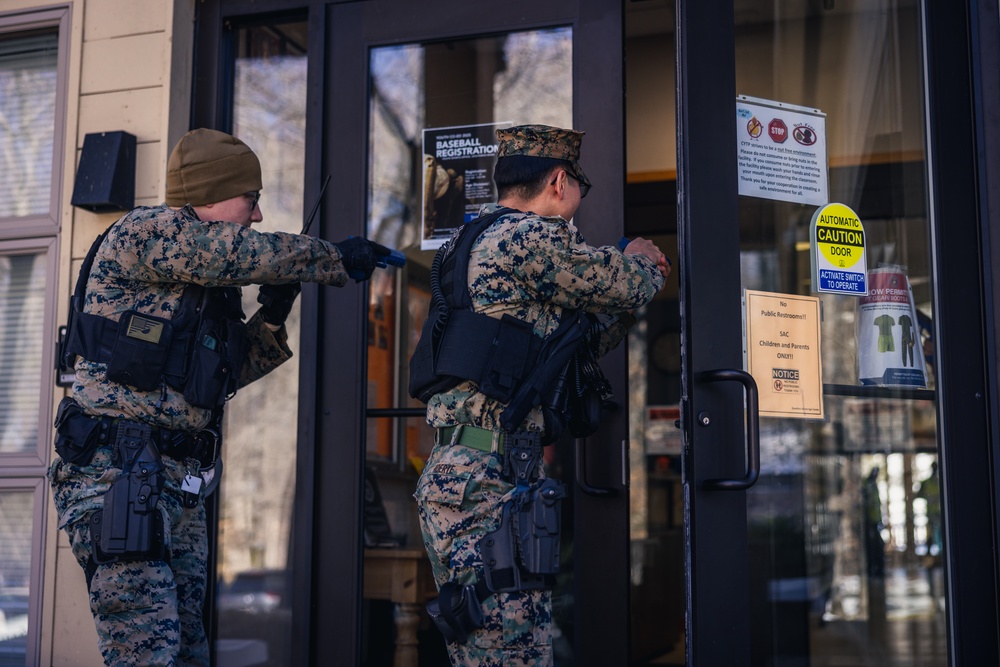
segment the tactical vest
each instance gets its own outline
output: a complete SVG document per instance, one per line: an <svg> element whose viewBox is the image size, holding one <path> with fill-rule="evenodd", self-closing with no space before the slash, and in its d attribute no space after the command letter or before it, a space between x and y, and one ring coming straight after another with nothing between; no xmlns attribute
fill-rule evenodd
<svg viewBox="0 0 1000 667"><path fill-rule="evenodd" d="M470 380L476 383L480 392L492 399L507 404L500 416L501 426L509 432L515 431L534 406L550 406L560 378L590 327L591 321L579 311L566 311L558 328L544 339L535 335L531 324L506 314L499 318L473 312L468 287L468 267L473 244L499 217L512 210L504 208L465 224L435 255L431 272L431 304L420 338L410 362L409 394L425 403L435 394L449 390L464 381ZM550 440L558 436L553 430L552 420L546 419L547 435Z"/></svg>
<svg viewBox="0 0 1000 667"><path fill-rule="evenodd" d="M82 266L70 304L66 336L60 355L66 367L73 368L77 354L89 361L107 364L107 379L145 392L168 386L181 393L189 404L204 409L217 409L236 392L239 372L247 355L240 290L232 287L209 288L189 284L183 292L179 306L170 320L130 310L122 313L118 320L83 312L86 286L97 251L106 236L107 230L95 240Z"/></svg>

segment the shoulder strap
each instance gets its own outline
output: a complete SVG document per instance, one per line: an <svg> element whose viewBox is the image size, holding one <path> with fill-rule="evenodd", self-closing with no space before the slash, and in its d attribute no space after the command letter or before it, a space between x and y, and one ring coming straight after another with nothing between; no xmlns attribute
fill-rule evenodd
<svg viewBox="0 0 1000 667"><path fill-rule="evenodd" d="M59 352L62 363L65 367L70 368L74 366L76 357L84 345L80 329L83 304L86 292L86 287L97 252L105 239L110 229L110 227L96 237L89 250L81 267L75 287L69 303L69 310L67 318L67 333Z"/></svg>
<svg viewBox="0 0 1000 667"><path fill-rule="evenodd" d="M462 226L456 237L449 240L437 253L441 256L439 275L435 275L432 267L432 290L437 279L443 300L449 308L471 309L471 299L468 292L468 269L472 247L481 235L499 218L513 209L501 208L491 214L478 218Z"/></svg>
<svg viewBox="0 0 1000 667"><path fill-rule="evenodd" d="M110 227L98 235L89 250L85 258L80 270L71 301L71 307L78 312L82 311L82 305L86 290L86 284L89 278L97 252L111 228Z"/></svg>

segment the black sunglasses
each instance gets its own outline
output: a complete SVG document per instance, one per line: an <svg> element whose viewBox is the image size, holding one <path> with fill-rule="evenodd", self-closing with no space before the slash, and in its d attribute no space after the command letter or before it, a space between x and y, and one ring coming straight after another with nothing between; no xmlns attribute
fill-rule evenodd
<svg viewBox="0 0 1000 667"><path fill-rule="evenodd" d="M592 185L582 182L579 178L567 171L566 172L567 176L572 178L578 182L580 189L581 199L586 197ZM555 185L558 175L555 176L550 183L550 185Z"/></svg>

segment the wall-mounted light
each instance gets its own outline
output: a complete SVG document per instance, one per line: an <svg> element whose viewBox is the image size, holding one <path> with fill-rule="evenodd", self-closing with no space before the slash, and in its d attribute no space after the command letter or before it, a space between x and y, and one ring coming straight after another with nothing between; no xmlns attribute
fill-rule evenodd
<svg viewBox="0 0 1000 667"><path fill-rule="evenodd" d="M123 131L114 131L89 134L85 136L72 196L71 204L96 213L101 213L131 210L134 205L136 158L136 136Z"/></svg>

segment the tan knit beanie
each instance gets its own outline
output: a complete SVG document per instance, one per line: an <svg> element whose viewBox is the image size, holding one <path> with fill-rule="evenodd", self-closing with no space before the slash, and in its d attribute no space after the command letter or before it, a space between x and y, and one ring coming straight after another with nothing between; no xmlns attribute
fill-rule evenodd
<svg viewBox="0 0 1000 667"><path fill-rule="evenodd" d="M199 205L221 202L248 192L262 190L261 168L258 158L246 144L234 137L219 131L201 128L193 130L184 135L173 150L168 160L166 187L166 204L170 206Z"/></svg>

